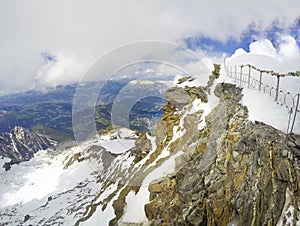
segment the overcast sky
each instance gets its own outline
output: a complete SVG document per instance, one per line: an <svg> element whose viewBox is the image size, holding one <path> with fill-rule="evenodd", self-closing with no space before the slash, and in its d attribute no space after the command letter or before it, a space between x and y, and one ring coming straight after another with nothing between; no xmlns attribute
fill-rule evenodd
<svg viewBox="0 0 300 226"><path fill-rule="evenodd" d="M207 54L214 57L219 57L220 53L231 54L225 47L235 42L234 48L244 48L237 51L236 56L247 51L271 55L290 64L295 68L299 58L299 34L300 0L294 0L281 1L277 0L252 1L220 0L213 1L195 0L182 1L176 0L112 0L108 1L90 0L0 0L0 26L1 30L0 41L0 94L29 89L35 87L48 86L79 81L83 74L95 60L117 46L132 42L147 40L158 40L172 42L182 46L186 46L199 53L204 48ZM257 41L245 50L245 37L251 42Z"/></svg>

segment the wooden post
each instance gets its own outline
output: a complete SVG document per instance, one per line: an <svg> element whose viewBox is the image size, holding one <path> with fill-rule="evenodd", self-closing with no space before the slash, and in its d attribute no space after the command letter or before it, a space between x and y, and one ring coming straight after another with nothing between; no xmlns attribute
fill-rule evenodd
<svg viewBox="0 0 300 226"><path fill-rule="evenodd" d="M294 126L297 114L298 110L299 102L300 98L300 94L296 95L298 96L297 99L296 105L295 112L292 124L291 128L290 133L292 133Z"/></svg>
<svg viewBox="0 0 300 226"><path fill-rule="evenodd" d="M236 85L237 75L237 66L235 64L235 73L234 82Z"/></svg>
<svg viewBox="0 0 300 226"><path fill-rule="evenodd" d="M277 75L277 83L276 92L275 101L276 103L278 99L279 89L280 77L281 76Z"/></svg>
<svg viewBox="0 0 300 226"><path fill-rule="evenodd" d="M259 91L261 91L262 79L262 71L260 71L260 75L259 84Z"/></svg>
<svg viewBox="0 0 300 226"><path fill-rule="evenodd" d="M240 84L242 87L242 77L243 69L242 71L243 66L239 66L241 67L240 72Z"/></svg>
<svg viewBox="0 0 300 226"><path fill-rule="evenodd" d="M249 68L248 81L248 90L250 87L250 80L251 68L249 64Z"/></svg>

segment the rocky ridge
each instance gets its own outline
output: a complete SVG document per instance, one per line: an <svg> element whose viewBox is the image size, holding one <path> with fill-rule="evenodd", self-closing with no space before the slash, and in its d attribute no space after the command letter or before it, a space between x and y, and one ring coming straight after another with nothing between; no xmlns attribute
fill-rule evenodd
<svg viewBox="0 0 300 226"><path fill-rule="evenodd" d="M164 114L153 134L143 133L138 137L134 145L125 147L125 152L115 154L105 143L116 141L118 136L113 132L91 139L84 145L52 153L58 160L54 163L60 166L61 173L70 174L74 171L78 173L74 179L81 177L67 190L58 191L44 200L44 204L25 211L21 203L7 207L0 212L6 225L16 224L31 225L58 225L62 224L73 225L129 225L134 226L163 225L299 225L299 160L296 154L299 149L298 135L288 136L272 127L259 122L248 121L248 109L241 104L242 90L234 85L224 83L216 84L215 80L219 75L220 67L216 65L205 88L192 85L193 77L181 78L176 87L167 91L166 96L167 103L163 110ZM21 210L24 216L20 218L15 214ZM128 138L124 138L120 143L125 143ZM87 175L81 175L84 169Z"/></svg>
<svg viewBox="0 0 300 226"><path fill-rule="evenodd" d="M219 68L216 64L214 70L206 87L185 86L185 81L180 81L180 86L169 89L166 93L167 105L163 108L164 114L154 132L154 138L145 133L140 136L135 145L129 152L134 159L129 168L109 174L114 177L105 185L106 189L113 184L117 184L117 188L110 194L109 198L95 202L87 207L85 216L76 222L76 226L86 221L102 206L103 211L111 201L116 216L110 220L109 225L278 225L296 225L299 217L299 163L294 151L289 147L286 134L260 122L252 122L248 120L248 109L240 103L242 98L242 90L234 85L223 83L215 85L214 80L218 78ZM144 210L140 209L135 211L144 211L148 220L139 223L126 220L126 210L128 206L127 198L132 192L136 195L143 192L144 183L149 175L168 161L171 157L177 155L174 168L168 176L152 181L149 187L149 199L144 206ZM204 106L214 99L212 91L214 89L214 96L218 99L216 104L208 115ZM298 148L294 140L293 148ZM105 190L101 189L100 197ZM110 166L108 171L113 172Z"/></svg>
<svg viewBox="0 0 300 226"><path fill-rule="evenodd" d="M300 185L299 180L299 162L291 149L287 144L287 138L285 134L269 126L259 122L252 123L247 119L248 115L247 109L239 103L242 97L241 90L233 85L229 84L218 84L214 94L220 98L219 104L206 118L206 127L199 131L195 150L184 150L186 156L190 152L194 157L185 160L184 164L180 163L181 168L173 174L161 180L151 184L149 188L151 202L145 206L146 214L152 225L289 225L295 225L299 224Z"/></svg>

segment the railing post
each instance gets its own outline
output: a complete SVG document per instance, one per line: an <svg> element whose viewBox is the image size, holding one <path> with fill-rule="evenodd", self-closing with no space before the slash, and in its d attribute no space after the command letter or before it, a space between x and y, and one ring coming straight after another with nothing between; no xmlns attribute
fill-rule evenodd
<svg viewBox="0 0 300 226"><path fill-rule="evenodd" d="M240 73L240 85L242 88L242 77L243 69L242 71L243 67L241 64L240 68L241 66Z"/></svg>
<svg viewBox="0 0 300 226"><path fill-rule="evenodd" d="M298 110L299 102L300 98L300 94L296 95L298 96L297 99L295 110L295 112L292 124L291 128L290 133L292 133L294 126L297 114Z"/></svg>
<svg viewBox="0 0 300 226"><path fill-rule="evenodd" d="M280 75L277 75L277 83L276 92L275 101L276 103L278 99L279 87L280 79Z"/></svg>
<svg viewBox="0 0 300 226"><path fill-rule="evenodd" d="M237 75L237 66L235 64L235 75L234 82L236 85Z"/></svg>
<svg viewBox="0 0 300 226"><path fill-rule="evenodd" d="M250 87L250 80L251 68L249 64L249 68L248 81L248 90Z"/></svg>
<svg viewBox="0 0 300 226"><path fill-rule="evenodd" d="M262 79L262 71L260 71L260 75L259 84L259 91L261 91Z"/></svg>

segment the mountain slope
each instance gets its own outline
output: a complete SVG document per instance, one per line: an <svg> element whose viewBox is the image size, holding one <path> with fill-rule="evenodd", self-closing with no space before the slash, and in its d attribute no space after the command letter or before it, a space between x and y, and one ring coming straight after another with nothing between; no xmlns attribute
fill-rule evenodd
<svg viewBox="0 0 300 226"><path fill-rule="evenodd" d="M22 127L17 126L9 133L0 133L0 156L9 158L12 160L11 163L17 163L28 160L33 157L33 156L37 151L46 149L55 143L47 138L43 137L31 132L26 129Z"/></svg>
<svg viewBox="0 0 300 226"><path fill-rule="evenodd" d="M165 92L167 103L163 109L164 114L152 135L143 132L138 138L132 131L124 129L114 131L87 141L78 146L64 149L54 152L48 151L40 152L30 161L12 167L10 171L1 173L2 183L0 201L0 224L7 225L219 225L299 225L300 212L299 207L300 167L297 155L299 151L299 138L295 135L291 139L281 132L263 123L248 121L248 109L240 103L243 99L242 90L233 85L224 83L215 86L213 77L206 87L197 87L188 79L179 81L178 86Z"/></svg>
<svg viewBox="0 0 300 226"><path fill-rule="evenodd" d="M145 206L146 216L151 220L151 225L244 225L281 225L296 224L300 216L299 202L300 198L299 187L299 166L298 161L293 152L287 145L286 135L269 126L259 122L253 123L247 120L248 114L247 109L239 103L242 97L241 90L232 85L226 84L219 84L214 92L221 98L218 105L206 118L207 127L200 131L199 136L196 142L203 147L191 157L186 158L182 168L172 175L150 185L150 203ZM171 186L167 181L172 181Z"/></svg>

